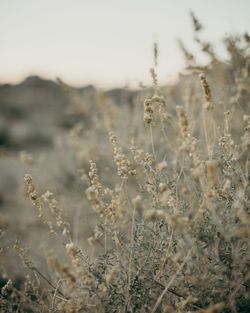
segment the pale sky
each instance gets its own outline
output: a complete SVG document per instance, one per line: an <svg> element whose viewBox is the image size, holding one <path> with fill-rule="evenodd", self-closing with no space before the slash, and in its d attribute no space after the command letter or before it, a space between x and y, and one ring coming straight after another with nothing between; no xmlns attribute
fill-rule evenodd
<svg viewBox="0 0 250 313"><path fill-rule="evenodd" d="M159 78L161 83L171 82L184 65L183 58L176 42L176 38L182 38L193 51L198 51L192 40L192 27L188 11L193 10L206 29L202 33L202 38L213 41L221 49L219 45L220 39L227 34L250 31L250 0L103 0L0 0L0 82L18 82L28 75L34 74L53 79L58 76L67 82L76 85L95 84L100 87L109 88L113 86L123 86L127 84L135 87L141 81L147 84L150 80L149 70L152 64L152 48L154 40L157 39L160 51L159 58Z"/></svg>

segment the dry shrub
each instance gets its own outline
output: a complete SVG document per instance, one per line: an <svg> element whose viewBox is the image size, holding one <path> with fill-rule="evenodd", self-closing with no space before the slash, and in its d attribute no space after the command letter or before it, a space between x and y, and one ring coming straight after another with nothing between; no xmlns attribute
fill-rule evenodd
<svg viewBox="0 0 250 313"><path fill-rule="evenodd" d="M98 94L97 106L88 113L94 120L92 142L81 149L81 130L78 123L71 133L72 147L75 154L76 166L83 172L87 167L86 159L91 153L90 169L82 177L88 184L85 194L89 204L97 214L91 237L82 239L82 244L75 243L71 234L74 227L65 220L58 201L50 191L40 194L31 176L25 175L26 194L38 210L38 216L58 242L67 257L62 258L52 251L47 252L49 275L45 275L33 262L28 250L17 241L15 248L26 268L27 273L18 285L9 280L2 282L0 305L2 312L154 312L225 312L250 312L249 290L250 274L249 244L250 226L250 162L249 158L250 136L249 97L250 89L249 36L227 38L225 42L229 52L230 59L227 66L218 60L211 45L201 41L199 34L202 26L191 12L197 41L210 57L210 63L204 67L196 63L194 56L182 47L187 58L187 70L192 73L184 76L176 87L166 89L158 87L157 72L158 47L154 46L154 66L151 72L154 85L153 89L138 93L136 102L130 107L122 106L118 109ZM102 144L96 136L101 133L110 143ZM92 145L97 147L94 151Z"/></svg>

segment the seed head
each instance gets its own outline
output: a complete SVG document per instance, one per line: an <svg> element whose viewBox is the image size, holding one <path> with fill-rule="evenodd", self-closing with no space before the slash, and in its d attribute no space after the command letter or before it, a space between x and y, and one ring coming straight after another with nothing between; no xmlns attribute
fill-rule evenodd
<svg viewBox="0 0 250 313"><path fill-rule="evenodd" d="M210 88L205 75L206 74L202 73L199 76L201 85L202 87L206 103L205 101L205 108L206 110L210 110L211 108L211 104L212 98Z"/></svg>
<svg viewBox="0 0 250 313"><path fill-rule="evenodd" d="M152 101L150 99L146 99L144 102L144 122L148 123L146 124L151 124L153 120L153 114Z"/></svg>

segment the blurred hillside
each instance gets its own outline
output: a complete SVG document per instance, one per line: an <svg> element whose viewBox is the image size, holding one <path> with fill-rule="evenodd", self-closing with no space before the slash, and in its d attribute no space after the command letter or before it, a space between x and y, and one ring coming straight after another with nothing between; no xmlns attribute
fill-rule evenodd
<svg viewBox="0 0 250 313"><path fill-rule="evenodd" d="M58 133L61 129L67 128L73 116L69 114L68 109L70 103L69 99L65 94L60 86L55 82L43 79L37 76L30 76L18 85L4 85L0 86L0 112L1 114L0 145L12 150L35 148L38 149L46 147L51 147L53 143L53 136ZM87 86L82 88L77 89L76 92L84 98L87 93L90 98L94 96L95 88L91 86Z"/></svg>
<svg viewBox="0 0 250 313"><path fill-rule="evenodd" d="M43 79L37 76L30 76L19 84L15 85L5 84L0 86L0 146L10 150L27 149L38 149L46 147L48 148L53 145L53 138L59 132L70 128L77 122L85 118L84 112L78 110L72 109L72 101L75 107L81 102L81 107L88 108L95 105L96 101L96 89L91 85L79 88L69 87L74 94L73 98L65 92L60 84L51 80ZM134 92L121 89L114 89L104 92L104 95L116 104L127 103L132 103Z"/></svg>

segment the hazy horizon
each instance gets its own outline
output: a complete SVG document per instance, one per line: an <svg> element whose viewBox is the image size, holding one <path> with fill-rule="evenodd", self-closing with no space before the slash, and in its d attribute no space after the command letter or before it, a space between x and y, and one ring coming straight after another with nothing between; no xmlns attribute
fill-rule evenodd
<svg viewBox="0 0 250 313"><path fill-rule="evenodd" d="M181 38L192 51L197 52L197 47L192 41L193 33L188 11L193 10L204 26L202 38L215 43L217 50L220 55L226 54L218 42L227 34L241 33L250 30L250 1L243 0L239 1L231 0L230 2L225 0L204 2L197 0L184 1L178 0L174 2L161 0L149 1L136 0L132 1L114 0L101 1L95 0L70 0L38 1L26 0L22 1L14 0L8 1L0 0L0 33L2 41L2 51L0 61L0 83L17 83L30 75L36 75L53 80L59 76L68 83L78 86L91 84L106 88L128 85L136 88L141 81L147 85L150 81L149 70L152 64L152 48L154 40L158 42L160 51L159 58L159 79L162 84L173 81L184 66L182 54L177 45L177 38Z"/></svg>

